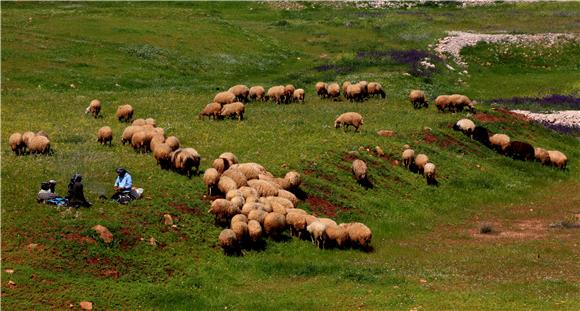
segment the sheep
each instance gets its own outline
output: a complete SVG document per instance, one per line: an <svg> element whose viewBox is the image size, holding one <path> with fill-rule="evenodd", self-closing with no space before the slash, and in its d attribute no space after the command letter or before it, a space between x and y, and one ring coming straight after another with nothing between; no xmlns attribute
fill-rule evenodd
<svg viewBox="0 0 580 311"><path fill-rule="evenodd" d="M227 176L221 176L218 182L218 189L224 194L231 190L235 190L237 189L237 185L235 181L231 178Z"/></svg>
<svg viewBox="0 0 580 311"><path fill-rule="evenodd" d="M264 87L260 86L254 86L250 88L249 93L249 98L256 101L258 100L263 101L265 98L265 91Z"/></svg>
<svg viewBox="0 0 580 311"><path fill-rule="evenodd" d="M289 228L290 228L291 235L296 236L300 238L302 235L306 230L306 219L305 215L298 213L287 213L286 216L286 223L287 223Z"/></svg>
<svg viewBox="0 0 580 311"><path fill-rule="evenodd" d="M243 186L238 189L242 195L247 201L248 199L249 198L257 198L258 196L258 194L256 190L248 186Z"/></svg>
<svg viewBox="0 0 580 311"><path fill-rule="evenodd" d="M244 174L239 170L235 168L231 167L229 169L223 172L222 176L226 176L231 178L236 184L236 188L241 188L239 187L247 186L247 180Z"/></svg>
<svg viewBox="0 0 580 311"><path fill-rule="evenodd" d="M424 171L424 167L429 161L429 159L427 155L423 154L418 154L415 159L415 165L421 175Z"/></svg>
<svg viewBox="0 0 580 311"><path fill-rule="evenodd" d="M51 147L49 139L44 136L38 135L36 135L30 139L28 146L29 152L32 154L50 154L51 152Z"/></svg>
<svg viewBox="0 0 580 311"><path fill-rule="evenodd" d="M212 190L216 189L217 186L220 179L220 174L216 169L212 168L209 168L205 170L203 178L204 183L208 189L208 193L211 197L212 193Z"/></svg>
<svg viewBox="0 0 580 311"><path fill-rule="evenodd" d="M528 143L519 141L511 141L508 145L505 150L506 155L519 160L527 161L535 159L535 150L533 146Z"/></svg>
<svg viewBox="0 0 580 311"><path fill-rule="evenodd" d="M153 127L156 127L156 120L152 118L149 118L145 119L145 125L149 125Z"/></svg>
<svg viewBox="0 0 580 311"><path fill-rule="evenodd" d="M327 227L332 226L337 226L337 223L333 220L329 218L318 218L318 221L324 223Z"/></svg>
<svg viewBox="0 0 580 311"><path fill-rule="evenodd" d="M312 215L306 214L305 217L307 224L307 226L313 223L313 222L317 222L318 221L318 217L316 217Z"/></svg>
<svg viewBox="0 0 580 311"><path fill-rule="evenodd" d="M253 179L255 180L250 180L248 181L248 185L253 188L257 191L259 196L263 196L264 197L277 195L279 188L278 186L270 182L263 180L257 180Z"/></svg>
<svg viewBox="0 0 580 311"><path fill-rule="evenodd" d="M223 199L217 199L212 202L210 210L208 212L215 216L216 222L221 223L228 222L228 220L241 212L239 208L238 208L231 202L227 200Z"/></svg>
<svg viewBox="0 0 580 311"><path fill-rule="evenodd" d="M472 138L477 141L481 143L485 146L490 146L489 132L485 127L479 126L475 126L475 127L472 134Z"/></svg>
<svg viewBox="0 0 580 311"><path fill-rule="evenodd" d="M43 136L50 140L50 138L48 134L44 131L41 130L35 133L35 135L36 135L39 136L37 135Z"/></svg>
<svg viewBox="0 0 580 311"><path fill-rule="evenodd" d="M271 212L266 215L263 221L264 229L265 233L273 237L277 237L280 236L286 227L286 219L284 215L276 212Z"/></svg>
<svg viewBox="0 0 580 311"><path fill-rule="evenodd" d="M273 210L276 211L277 208L280 213L285 214L288 209L294 209L294 204L289 200L285 198L274 196L268 196L267 199L271 205Z"/></svg>
<svg viewBox="0 0 580 311"><path fill-rule="evenodd" d="M91 113L95 119L96 118L98 117L101 110L101 103L99 100L95 99L93 100L92 100L87 108L86 107L85 114Z"/></svg>
<svg viewBox="0 0 580 311"><path fill-rule="evenodd" d="M320 248L324 248L325 243L326 241L327 235L326 233L327 225L319 221L315 221L308 225L307 226L307 231L309 232L313 244Z"/></svg>
<svg viewBox="0 0 580 311"><path fill-rule="evenodd" d="M153 155L159 166L163 169L169 169L171 166L171 154L172 150L171 149L168 145L164 143L161 143L157 145L153 151Z"/></svg>
<svg viewBox="0 0 580 311"><path fill-rule="evenodd" d="M261 239L262 235L262 228L260 224L257 220L249 220L248 223L248 235L250 240L254 243L258 242Z"/></svg>
<svg viewBox="0 0 580 311"><path fill-rule="evenodd" d="M411 90L410 95L409 93L409 98L413 107L413 108L418 109L422 107L428 108L428 103L426 99L425 93L421 90ZM437 104L437 99L436 101L436 106Z"/></svg>
<svg viewBox="0 0 580 311"><path fill-rule="evenodd" d="M220 117L222 109L222 105L221 104L216 102L212 102L212 103L206 105L199 114L198 118L202 120L206 117L206 116L215 120L216 119Z"/></svg>
<svg viewBox="0 0 580 311"><path fill-rule="evenodd" d="M555 150L549 150L548 152L550 160L552 165L558 168L563 170L566 169L567 164L568 160L565 154L559 151Z"/></svg>
<svg viewBox="0 0 580 311"><path fill-rule="evenodd" d="M302 182L301 177L299 173L295 171L290 171L286 173L284 178L282 182L282 188L285 190L293 190L298 188Z"/></svg>
<svg viewBox="0 0 580 311"><path fill-rule="evenodd" d="M225 195L225 199L230 200L230 201L235 197L242 197L242 193L237 189L235 189L228 191Z"/></svg>
<svg viewBox="0 0 580 311"><path fill-rule="evenodd" d="M476 111L472 102L467 96L458 94L454 94L449 96L449 100L450 108L453 111L462 111L466 107L473 113Z"/></svg>
<svg viewBox="0 0 580 311"><path fill-rule="evenodd" d="M176 150L180 147L180 143L177 137L173 136L170 136L165 139L165 143L172 149L172 151Z"/></svg>
<svg viewBox="0 0 580 311"><path fill-rule="evenodd" d="M136 126L145 126L147 124L145 120L146 119L140 118L133 120L131 124L131 125Z"/></svg>
<svg viewBox="0 0 580 311"><path fill-rule="evenodd" d="M436 167L433 163L429 162L425 164L424 168L423 173L426 178L427 184L430 185L437 185L437 182L435 177L436 173Z"/></svg>
<svg viewBox="0 0 580 311"><path fill-rule="evenodd" d="M320 98L324 98L327 97L328 92L327 91L327 84L323 82L317 82L315 86L315 89L317 94Z"/></svg>
<svg viewBox="0 0 580 311"><path fill-rule="evenodd" d="M239 121L243 120L243 116L245 111L245 105L241 102L235 102L233 103L224 105L221 110L220 116L223 117L230 117L232 118L237 117Z"/></svg>
<svg viewBox="0 0 580 311"><path fill-rule="evenodd" d="M337 84L339 83L332 83L328 85L327 89L328 93L328 97L333 98L336 100L340 95L340 86Z"/></svg>
<svg viewBox="0 0 580 311"><path fill-rule="evenodd" d="M147 152L149 148L151 139L152 137L148 135L146 131L142 129L141 130L134 133L131 138L131 145L134 149L136 151L143 152Z"/></svg>
<svg viewBox="0 0 580 311"><path fill-rule="evenodd" d="M192 169L195 169L194 174L197 175L199 174L199 168L201 157L195 149L191 148L181 148L172 152L171 161L173 165L174 170L183 173L185 173L190 179L192 175Z"/></svg>
<svg viewBox="0 0 580 311"><path fill-rule="evenodd" d="M124 146L128 141L130 144L133 135L137 132L142 130L144 129L140 126L135 126L131 125L127 127L126 127L123 132L122 134L121 141Z"/></svg>
<svg viewBox="0 0 580 311"><path fill-rule="evenodd" d="M368 85L367 90L368 96L373 96L378 95L382 98L384 99L386 96L386 94L381 84L377 82L370 82Z"/></svg>
<svg viewBox="0 0 580 311"><path fill-rule="evenodd" d="M227 160L229 164L229 166L240 163L239 162L237 156L234 154L230 152L225 152L221 154L220 153L219 158L221 158Z"/></svg>
<svg viewBox="0 0 580 311"><path fill-rule="evenodd" d="M341 90L346 99L348 99L347 94L347 90L350 85L352 85L351 81L344 81L341 87Z"/></svg>
<svg viewBox="0 0 580 311"><path fill-rule="evenodd" d="M277 104L279 104L286 101L286 91L284 86L280 85L278 86L274 86L269 89L267 93L268 98L275 102Z"/></svg>
<svg viewBox="0 0 580 311"><path fill-rule="evenodd" d="M357 83L360 87L361 88L362 98L364 99L368 97L368 81L366 81L362 80Z"/></svg>
<svg viewBox="0 0 580 311"><path fill-rule="evenodd" d="M236 100L236 96L231 92L227 91L223 92L221 92L216 95L213 100L213 102L216 102L222 105L224 105L232 103Z"/></svg>
<svg viewBox="0 0 580 311"><path fill-rule="evenodd" d="M30 149L29 147L30 141L32 138L36 136L37 135L33 132L29 131L22 133L22 139L26 147L26 148Z"/></svg>
<svg viewBox="0 0 580 311"><path fill-rule="evenodd" d="M259 222L259 223L263 225L264 223L265 218L268 214L268 212L267 212L262 209L254 209L250 211L247 216L249 220L249 221L254 220Z"/></svg>
<svg viewBox="0 0 580 311"><path fill-rule="evenodd" d="M504 153L510 142L510 138L508 135L502 134L494 134L489 138L490 144L492 148L500 153Z"/></svg>
<svg viewBox="0 0 580 311"><path fill-rule="evenodd" d="M351 223L346 226L347 231L349 236L349 240L355 245L363 249L368 249L370 243L372 238L372 231L365 225L361 223L355 222L356 223Z"/></svg>
<svg viewBox="0 0 580 311"><path fill-rule="evenodd" d="M239 222L232 222L230 226L230 229L235 233L237 240L241 242L241 241L245 240L248 235L248 227L247 223L237 221Z"/></svg>
<svg viewBox="0 0 580 311"><path fill-rule="evenodd" d="M453 129L459 131L463 132L466 136L472 137L473 131L474 131L476 126L474 122L468 119L462 119L458 121L457 121L453 127Z"/></svg>
<svg viewBox="0 0 580 311"><path fill-rule="evenodd" d="M22 138L22 134L17 132L14 133L9 136L9 143L12 150L16 155L22 155L26 146Z"/></svg>
<svg viewBox="0 0 580 311"><path fill-rule="evenodd" d="M236 85L227 90L230 92L235 96L237 101L246 102L247 102L250 89L245 85Z"/></svg>
<svg viewBox="0 0 580 311"><path fill-rule="evenodd" d="M106 144L108 141L109 145L112 145L113 135L111 127L107 126L106 126L99 128L97 135L98 136L97 141L101 144Z"/></svg>
<svg viewBox="0 0 580 311"><path fill-rule="evenodd" d="M364 96L362 88L359 84L352 84L347 86L346 91L344 94L345 98L351 101L351 102L356 101L362 101Z"/></svg>
<svg viewBox="0 0 580 311"><path fill-rule="evenodd" d="M298 199L293 193L283 189L280 189L278 192L278 197L284 198L289 200L294 206L298 204Z"/></svg>
<svg viewBox="0 0 580 311"><path fill-rule="evenodd" d="M256 163L242 163L237 166L237 168L245 175L246 179L255 179L259 178L259 174L265 172L265 169L260 165Z"/></svg>
<svg viewBox="0 0 580 311"><path fill-rule="evenodd" d="M239 253L239 248L238 241L236 235L234 231L230 229L225 229L223 230L222 230L219 236L219 243L223 250L226 255L236 254Z"/></svg>
<svg viewBox="0 0 580 311"><path fill-rule="evenodd" d="M347 112L342 114L335 119L335 123L333 127L338 128L342 126L347 130L349 126L353 126L355 128L355 132L358 132L360 127L364 124L364 122L363 118L359 113L353 112Z"/></svg>
<svg viewBox="0 0 580 311"><path fill-rule="evenodd" d="M242 214L238 214L234 216L233 216L231 220L230 225L236 222L242 222L247 224L248 223L248 219L246 215Z"/></svg>
<svg viewBox="0 0 580 311"><path fill-rule="evenodd" d="M440 112L444 112L447 108L447 110L451 110L452 108L450 102L449 95L439 95L435 100L435 104Z"/></svg>
<svg viewBox="0 0 580 311"><path fill-rule="evenodd" d="M337 226L327 226L326 230L327 240L329 243L339 248L344 248L348 245L349 241L349 236L348 232L345 228Z"/></svg>
<svg viewBox="0 0 580 311"><path fill-rule="evenodd" d="M154 152L156 147L161 144L164 144L165 142L165 138L163 135L157 134L155 134L151 136L150 135L151 139L149 145L149 149ZM172 151L174 150L170 150L170 152Z"/></svg>
<svg viewBox="0 0 580 311"><path fill-rule="evenodd" d="M116 117L119 121L124 122L128 122L132 119L134 111L132 106L127 104L125 105L118 106L116 113Z"/></svg>
<svg viewBox="0 0 580 311"><path fill-rule="evenodd" d="M298 88L300 89L296 89L293 93L293 99L295 102L304 103L305 96L305 92L304 89Z"/></svg>
<svg viewBox="0 0 580 311"><path fill-rule="evenodd" d="M415 158L415 153L413 149L405 149L402 154L402 161L404 166L409 169L410 167L413 163Z"/></svg>
<svg viewBox="0 0 580 311"><path fill-rule="evenodd" d="M544 149L539 147L536 147L534 151L534 155L536 160L542 164L544 165L548 165L551 163L550 156L547 150Z"/></svg>
<svg viewBox="0 0 580 311"><path fill-rule="evenodd" d="M285 99L285 103L289 103L293 98L293 95L295 91L295 87L293 85L289 84L284 87Z"/></svg>
<svg viewBox="0 0 580 311"><path fill-rule="evenodd" d="M368 177L367 174L367 166L365 162L359 159L357 159L352 162L352 173L354 177L357 182L362 183L366 181Z"/></svg>

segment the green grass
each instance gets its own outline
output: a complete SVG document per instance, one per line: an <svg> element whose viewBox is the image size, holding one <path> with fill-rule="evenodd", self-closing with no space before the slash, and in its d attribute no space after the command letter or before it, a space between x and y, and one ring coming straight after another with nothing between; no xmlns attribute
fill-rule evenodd
<svg viewBox="0 0 580 311"><path fill-rule="evenodd" d="M572 93L577 91L578 45L567 45L553 52L534 46L535 58L531 61L522 57L524 50L517 50L496 62L499 47L480 45L464 50L470 73L468 77L442 68L430 77L408 76L409 66L390 59L356 59L359 51L426 50L449 30L526 33L576 31L576 16L563 13L578 11L578 3L503 4L479 8L421 6L413 9L356 10L348 6L335 8L323 3L307 3L304 11L278 10L265 3L2 3L2 238L3 268L14 268L13 276L2 271L3 306L9 309L62 309L86 299L103 309L238 309L246 310L299 309L437 309L579 309L578 251L570 237L518 241L504 244L478 243L464 233L467 228L478 228L472 217L490 212L498 219L516 220L512 206L534 206L554 199L570 210L578 201L580 143L576 137L559 134L490 109L486 104L478 107L482 112L501 118L500 122L483 124L494 132L505 132L513 138L568 154L570 170L562 171L505 158L452 130L449 125L468 114L441 114L433 109L414 111L406 98L410 88L426 89L431 99L442 93L463 93L479 100L506 97ZM258 162L278 176L292 169L302 173L304 192L337 205L337 221L362 221L373 229L372 253L353 250L318 250L307 241L268 241L264 251L247 251L243 257L224 257L216 242L220 230L208 214L203 181L160 170L151 155L140 155L118 141L125 125L114 119L115 108L124 102L134 105L137 117L155 117L158 125L201 153L203 170L222 152L232 151L244 162ZM217 92L237 83L269 86L287 82L306 89L306 103L280 106L269 103L249 103L244 121L198 121L197 114ZM346 79L380 81L387 91L387 100L373 99L361 104L316 99L313 88L315 81L342 81ZM50 178L58 180L57 191L64 194L68 178L77 171L84 176L85 193L94 207L71 212L35 203L35 195L40 182ZM440 187L427 187L425 179L364 150L380 144L389 159L399 159L404 143L428 155L438 168ZM43 129L50 135L55 153L52 157L14 156L6 143L11 132ZM116 167L124 166L132 173L135 184L145 189L145 198L125 207L97 199L100 194L111 196ZM374 188L366 191L352 180L347 153L353 151L368 163ZM334 118L341 113L355 110L365 117L362 133L333 129ZM98 223L108 227L116 237L112 245L83 243L81 237L96 237L90 228ZM114 128L114 147L102 147L96 143L96 130L105 124ZM103 101L103 118L93 120L82 113L93 97ZM314 70L321 65L352 66L347 72ZM161 220L166 212L176 217L177 229L167 228ZM375 134L382 128L398 133L389 139ZM565 216L566 211L547 213L541 217ZM441 235L441 225L458 229ZM152 236L158 241L158 248L146 243ZM39 243L40 249L28 251L29 243ZM6 284L10 278L17 284L13 289ZM313 210L306 202L298 207ZM550 70L537 67L550 64Z"/></svg>

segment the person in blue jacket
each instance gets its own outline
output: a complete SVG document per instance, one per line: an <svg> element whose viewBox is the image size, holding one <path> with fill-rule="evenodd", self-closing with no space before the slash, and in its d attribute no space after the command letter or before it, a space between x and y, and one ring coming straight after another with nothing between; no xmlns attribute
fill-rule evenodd
<svg viewBox="0 0 580 311"><path fill-rule="evenodd" d="M116 192L111 198L121 204L126 204L135 198L131 195L132 187L132 178L130 174L123 168L117 168L116 171L118 175L115 181L114 188Z"/></svg>

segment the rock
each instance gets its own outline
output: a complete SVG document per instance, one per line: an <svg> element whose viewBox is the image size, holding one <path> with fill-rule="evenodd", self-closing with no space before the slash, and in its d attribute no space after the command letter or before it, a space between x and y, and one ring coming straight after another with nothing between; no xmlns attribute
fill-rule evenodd
<svg viewBox="0 0 580 311"><path fill-rule="evenodd" d="M99 233L101 239L106 243L111 243L113 240L113 234L105 227L101 225L95 225L92 229Z"/></svg>
<svg viewBox="0 0 580 311"><path fill-rule="evenodd" d="M82 301L81 303L80 301L80 306L82 310L91 310L93 309L92 302L86 301Z"/></svg>
<svg viewBox="0 0 580 311"><path fill-rule="evenodd" d="M7 282L8 286L8 287L12 289L16 287L16 283L13 281L11 280Z"/></svg>
<svg viewBox="0 0 580 311"><path fill-rule="evenodd" d="M380 136L387 137L391 137L395 135L396 134L395 131L389 130L380 130L376 133Z"/></svg>
<svg viewBox="0 0 580 311"><path fill-rule="evenodd" d="M385 155L385 154L381 147L380 146L376 146L375 149L376 152L379 157L381 157Z"/></svg>
<svg viewBox="0 0 580 311"><path fill-rule="evenodd" d="M170 214L166 214L162 217L164 217L164 224L167 225L173 225L173 220L171 215Z"/></svg>
<svg viewBox="0 0 580 311"><path fill-rule="evenodd" d="M9 274L13 274L14 272L14 270L12 269L5 269L5 272Z"/></svg>
<svg viewBox="0 0 580 311"><path fill-rule="evenodd" d="M157 241L154 237L150 237L150 238L148 243L153 246L157 246Z"/></svg>

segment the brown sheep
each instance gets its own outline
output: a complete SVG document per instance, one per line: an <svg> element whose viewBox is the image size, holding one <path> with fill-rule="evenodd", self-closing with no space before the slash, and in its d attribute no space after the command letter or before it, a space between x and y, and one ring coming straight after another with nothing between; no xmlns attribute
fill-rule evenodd
<svg viewBox="0 0 580 311"><path fill-rule="evenodd" d="M230 152L225 152L221 154L218 157L226 160L229 162L229 166L236 164L238 164L238 159L236 155Z"/></svg>
<svg viewBox="0 0 580 311"><path fill-rule="evenodd" d="M155 127L156 127L156 120L152 118L149 118L145 119L145 124L148 125Z"/></svg>
<svg viewBox="0 0 580 311"><path fill-rule="evenodd" d="M414 108L417 109L422 108L420 107L428 108L428 104L425 93L421 90L412 90L409 95L409 99ZM439 109L439 105L436 104L438 107ZM437 104L437 99L436 102Z"/></svg>
<svg viewBox="0 0 580 311"><path fill-rule="evenodd" d="M264 229L265 233L271 236L275 237L280 236L286 227L286 219L284 215L276 212L271 212L266 215L264 219Z"/></svg>
<svg viewBox="0 0 580 311"><path fill-rule="evenodd" d="M282 182L282 188L285 190L293 190L298 188L302 182L301 177L299 173L295 171L288 171L290 172L286 173L284 178Z"/></svg>
<svg viewBox="0 0 580 311"><path fill-rule="evenodd" d="M342 85L342 89L341 87L342 92L346 99L347 98L348 100L347 95L347 90L350 85L351 85L353 84L349 81L344 81Z"/></svg>
<svg viewBox="0 0 580 311"><path fill-rule="evenodd" d="M101 144L106 144L108 141L109 145L112 145L113 135L111 127L107 126L103 126L105 127L101 127L98 131L98 137L97 141Z"/></svg>
<svg viewBox="0 0 580 311"><path fill-rule="evenodd" d="M254 86L250 88L249 93L249 98L252 100L259 101L257 100L262 101L265 99L265 95L266 93L264 87L260 86Z"/></svg>
<svg viewBox="0 0 580 311"><path fill-rule="evenodd" d="M192 169L195 169L193 174L198 175L201 158L199 154L195 149L191 148L181 148L172 152L171 160L174 170L186 174L190 179L192 175Z"/></svg>
<svg viewBox="0 0 580 311"><path fill-rule="evenodd" d="M247 216L249 221L254 220L258 222L263 225L265 217L268 215L268 212L267 212L262 209L251 209Z"/></svg>
<svg viewBox="0 0 580 311"><path fill-rule="evenodd" d="M368 96L373 96L378 95L382 98L384 99L386 96L386 94L381 84L377 82L370 82L367 88Z"/></svg>
<svg viewBox="0 0 580 311"><path fill-rule="evenodd" d="M435 100L435 104L440 112L444 112L446 109L450 111L453 109L450 102L450 96L448 95L439 95Z"/></svg>
<svg viewBox="0 0 580 311"><path fill-rule="evenodd" d="M250 180L248 181L248 185L253 188L257 191L259 196L265 197L270 196L274 196L278 194L279 188L278 186L270 182L263 180L259 180L253 179L255 180Z"/></svg>
<svg viewBox="0 0 580 311"><path fill-rule="evenodd" d="M549 150L548 152L550 160L553 166L563 170L566 169L567 164L568 160L565 154L559 151L555 150Z"/></svg>
<svg viewBox="0 0 580 311"><path fill-rule="evenodd" d="M215 159L212 163L212 167L217 170L220 174L222 173L229 168L230 165L228 160L220 157L220 158Z"/></svg>
<svg viewBox="0 0 580 311"><path fill-rule="evenodd" d="M356 101L362 101L363 99L363 92L360 84L351 84L347 86L346 91L344 94L345 98L351 101L351 102Z"/></svg>
<svg viewBox="0 0 580 311"><path fill-rule="evenodd" d="M304 89L298 88L300 89L296 89L293 94L293 99L295 102L304 103L305 96L305 92Z"/></svg>
<svg viewBox="0 0 580 311"><path fill-rule="evenodd" d="M24 153L24 150L26 146L23 139L22 138L22 134L21 134L17 132L12 134L11 134L9 138L9 142L11 149L16 155L20 155Z"/></svg>
<svg viewBox="0 0 580 311"><path fill-rule="evenodd" d="M245 240L248 235L248 227L247 223L237 221L239 222L234 222L230 225L231 229L235 233L237 240L241 242L241 241Z"/></svg>
<svg viewBox="0 0 580 311"><path fill-rule="evenodd" d="M330 246L335 246L339 248L343 248L347 247L350 240L348 231L343 227L337 226L328 226L328 224L326 228L327 242L329 242Z"/></svg>
<svg viewBox="0 0 580 311"><path fill-rule="evenodd" d="M226 176L231 178L236 184L236 188L247 186L247 180L244 174L238 169L231 167L229 169L223 172L222 176Z"/></svg>
<svg viewBox="0 0 580 311"><path fill-rule="evenodd" d="M237 166L237 168L245 175L246 179L255 179L259 178L259 174L260 174L266 170L260 165L256 163L242 163Z"/></svg>
<svg viewBox="0 0 580 311"><path fill-rule="evenodd" d="M119 121L124 122L128 122L132 119L134 111L132 106L127 104L126 105L118 106L118 108L116 112L116 117Z"/></svg>
<svg viewBox="0 0 580 311"><path fill-rule="evenodd" d="M216 119L220 117L222 106L221 104L216 102L212 102L204 107L202 111L200 113L198 117L203 120L206 116L215 120Z"/></svg>
<svg viewBox="0 0 580 311"><path fill-rule="evenodd" d="M173 150L175 150L179 148L180 147L180 143L177 137L173 136L170 136L165 139L165 143Z"/></svg>
<svg viewBox="0 0 580 311"><path fill-rule="evenodd" d="M286 222L288 225L290 229L291 233L291 235L296 236L301 239L302 234L306 232L306 225L307 227L306 219L305 215L300 213L287 213L286 216Z"/></svg>
<svg viewBox="0 0 580 311"><path fill-rule="evenodd" d="M364 81L359 81L357 84L360 86L362 94L362 97L363 99L368 97L368 81L366 81L362 80Z"/></svg>
<svg viewBox="0 0 580 311"><path fill-rule="evenodd" d="M295 206L297 205L299 200L298 199L293 193L283 189L280 189L278 192L278 197L287 199Z"/></svg>
<svg viewBox="0 0 580 311"><path fill-rule="evenodd" d="M359 159L357 159L353 161L352 166L352 173L354 177L357 182L361 183L367 180L368 176L368 174L367 176L368 170L367 166L365 162Z"/></svg>
<svg viewBox="0 0 580 311"><path fill-rule="evenodd" d="M217 187L218 183L220 179L220 173L216 170L213 168L209 168L205 170L203 178L204 183L207 187L208 189L208 193L211 197L213 191L211 190L215 190Z"/></svg>
<svg viewBox="0 0 580 311"><path fill-rule="evenodd" d="M337 100L340 95L340 86L337 84L339 83L332 83L327 86L328 93L328 97Z"/></svg>
<svg viewBox="0 0 580 311"><path fill-rule="evenodd" d="M269 89L267 93L268 98L275 102L276 104L280 104L284 102L286 102L286 91L284 86L280 85L278 86L274 86Z"/></svg>
<svg viewBox="0 0 580 311"><path fill-rule="evenodd" d="M249 220L248 223L248 231L249 239L254 243L258 242L261 239L262 235L262 228L260 224L257 220Z"/></svg>
<svg viewBox="0 0 580 311"><path fill-rule="evenodd" d="M143 126L147 125L147 123L144 118L139 118L134 120L133 120L131 124L131 125L136 126Z"/></svg>
<svg viewBox="0 0 580 311"><path fill-rule="evenodd" d="M222 105L233 103L236 99L236 96L232 93L228 91L224 91L226 92L221 92L217 94L214 98L213 102L216 102Z"/></svg>
<svg viewBox="0 0 580 311"><path fill-rule="evenodd" d="M99 100L95 99L93 100L92 100L87 108L86 107L85 114L91 113L95 119L96 118L98 117L101 110L101 103Z"/></svg>
<svg viewBox="0 0 580 311"><path fill-rule="evenodd" d="M224 105L221 110L220 116L223 117L228 117L232 118L237 117L239 121L243 120L243 118L245 110L245 105L241 102L235 102L233 103Z"/></svg>
<svg viewBox="0 0 580 311"><path fill-rule="evenodd" d="M51 148L49 139L45 137L40 135L37 135L30 139L28 146L29 152L32 154L50 154L51 152Z"/></svg>
<svg viewBox="0 0 580 311"><path fill-rule="evenodd" d="M134 134L135 133L143 130L143 127L130 125L131 126L126 127L123 132L122 135L121 141L123 145L128 142L130 143Z"/></svg>
<svg viewBox="0 0 580 311"><path fill-rule="evenodd" d="M346 229L348 233L350 241L356 246L360 247L364 249L368 249L370 243L372 238L372 231L365 225L361 223L355 222L356 223L351 223L346 226Z"/></svg>
<svg viewBox="0 0 580 311"><path fill-rule="evenodd" d="M142 152L146 152L149 150L151 138L144 129L139 131L135 132L131 138L131 144L135 151Z"/></svg>
<svg viewBox="0 0 580 311"><path fill-rule="evenodd" d="M227 200L223 199L217 199L212 202L210 210L208 212L214 215L217 223L229 223L229 219L230 219L241 212L237 207L233 205L233 203Z"/></svg>
<svg viewBox="0 0 580 311"><path fill-rule="evenodd" d="M285 95L284 94L285 99L285 103L288 103L292 100L294 92L295 92L295 88L293 85L289 84L284 87L284 91Z"/></svg>
<svg viewBox="0 0 580 311"><path fill-rule="evenodd" d="M535 148L535 152L534 154L537 161L544 165L548 165L551 164L550 156L549 155L548 151L542 148L538 147Z"/></svg>
<svg viewBox="0 0 580 311"><path fill-rule="evenodd" d="M155 148L153 152L153 155L156 160L158 165L163 169L169 169L171 166L171 154L172 150L171 149L168 145L164 143L159 143Z"/></svg>
<svg viewBox="0 0 580 311"><path fill-rule="evenodd" d="M492 148L500 153L504 154L506 150L510 143L510 138L508 135L502 134L494 134L489 138L490 144Z"/></svg>
<svg viewBox="0 0 580 311"><path fill-rule="evenodd" d="M22 139L27 148L30 149L29 147L30 141L32 138L36 136L37 135L33 132L29 131L22 133Z"/></svg>
<svg viewBox="0 0 580 311"><path fill-rule="evenodd" d="M315 89L317 94L320 98L324 98L327 97L328 92L327 91L327 84L323 82L317 82L315 86Z"/></svg>
<svg viewBox="0 0 580 311"><path fill-rule="evenodd" d="M410 167L413 163L415 158L415 154L414 150L410 149L405 149L402 154L402 160L403 164L406 168L410 168Z"/></svg>
<svg viewBox="0 0 580 311"><path fill-rule="evenodd" d="M470 112L475 113L475 108L473 103L467 96L458 94L454 94L450 96L449 97L449 102L451 107L450 107L452 111L463 111L464 108L467 108Z"/></svg>
<svg viewBox="0 0 580 311"><path fill-rule="evenodd" d="M426 164L429 162L429 159L427 155L423 154L418 154L415 159L415 165L417 169L420 174L423 174L425 165Z"/></svg>
<svg viewBox="0 0 580 311"><path fill-rule="evenodd" d="M219 236L219 243L223 250L225 255L239 254L240 250L239 249L239 244L236 235L234 231L230 229L225 229L223 230L222 230Z"/></svg>
<svg viewBox="0 0 580 311"><path fill-rule="evenodd" d="M221 192L225 194L232 190L236 190L237 189L237 185L235 181L231 178L227 176L221 176L218 182L218 188Z"/></svg>
<svg viewBox="0 0 580 311"><path fill-rule="evenodd" d="M353 126L355 128L355 132L358 132L360 127L364 124L364 122L363 118L359 113L353 112L346 112L337 117L334 124L335 128L344 127L346 132L349 126Z"/></svg>
<svg viewBox="0 0 580 311"><path fill-rule="evenodd" d="M245 85L236 85L227 90L230 92L235 96L237 101L243 102L247 102L250 89Z"/></svg>

